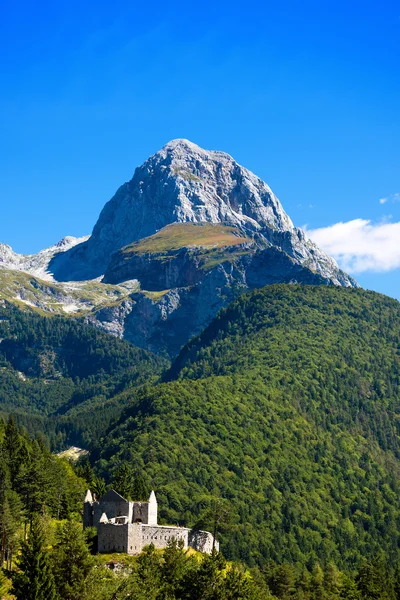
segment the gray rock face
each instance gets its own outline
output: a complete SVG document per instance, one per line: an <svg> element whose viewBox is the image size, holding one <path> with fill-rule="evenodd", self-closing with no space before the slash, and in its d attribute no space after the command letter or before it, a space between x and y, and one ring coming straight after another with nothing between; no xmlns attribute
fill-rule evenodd
<svg viewBox="0 0 400 600"><path fill-rule="evenodd" d="M104 207L89 239L64 253L57 254L51 262L50 269L58 281L99 277L106 271L113 253L131 243L153 234L170 223L200 222L223 223L233 225L250 234L258 234L300 262L323 276L328 276L335 285L354 285L354 280L339 271L337 264L295 227L268 185L248 170L238 164L228 154L217 151L206 151L187 140L179 139L170 142L137 169L131 181L122 185L114 196Z"/></svg>
<svg viewBox="0 0 400 600"><path fill-rule="evenodd" d="M337 263L310 241L302 230L296 228L267 184L222 152L205 150L186 140L178 139L169 143L137 168L131 181L124 183L103 209L90 237L82 239L65 238L60 244L31 256L16 255L8 246L0 245L0 266L38 274L45 278L53 277L67 287L67 282L78 282L103 277L102 283L123 284L131 280L139 280L142 291L125 295L124 299L93 310L85 319L97 327L131 341L138 346L171 356L176 355L183 344L207 326L219 310L246 290L280 282L358 287L356 281L339 269Z"/></svg>
<svg viewBox="0 0 400 600"><path fill-rule="evenodd" d="M52 276L48 271L49 264L54 257L59 254L65 255L67 251L77 245L80 245L88 239L87 236L80 238L76 238L71 236L67 236L54 245L41 251L36 254L30 255L26 255L15 253L10 246L0 243L0 268L20 271L34 275L46 280L51 280Z"/></svg>
<svg viewBox="0 0 400 600"><path fill-rule="evenodd" d="M244 292L265 285L277 283L297 283L319 285L330 285L330 281L300 265L285 253L272 247L249 253L231 262L225 261L209 271L203 271L203 278L194 285L165 290L160 296L144 293L136 293L131 296L133 304L129 314L124 315L123 326L123 337L138 346L166 356L176 356L184 344L192 337L199 334L212 320L220 310ZM108 323L103 320L104 311L99 311L95 316L97 327L108 330ZM156 267L149 262L149 272Z"/></svg>

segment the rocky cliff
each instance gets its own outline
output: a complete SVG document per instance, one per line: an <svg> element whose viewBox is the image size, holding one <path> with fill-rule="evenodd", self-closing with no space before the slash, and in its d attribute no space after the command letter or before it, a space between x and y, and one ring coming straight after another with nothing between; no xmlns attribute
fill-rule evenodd
<svg viewBox="0 0 400 600"><path fill-rule="evenodd" d="M228 154L217 151L207 151L186 140L178 139L169 143L136 169L132 180L122 185L114 196L104 207L89 239L65 252L55 256L49 265L54 277L60 281L98 277L106 271L113 253L134 242L152 235L170 223L221 223L234 226L251 235L257 234L271 244L281 249L305 266L330 279L336 285L354 285L354 281L338 269L336 263L307 238L303 232L295 227L278 200L266 183L236 162Z"/></svg>
<svg viewBox="0 0 400 600"><path fill-rule="evenodd" d="M54 281L62 288L98 278L97 286L105 285L124 286L123 290L113 288L112 294L121 294L121 300L92 306L85 318L98 327L132 341L139 346L174 356L186 341L205 327L220 309L244 291L277 282L293 282L357 287L357 283L339 268L335 261L318 248L300 229L296 228L267 184L222 152L205 150L186 140L178 139L169 143L136 170L132 179L121 186L115 195L104 207L90 237L78 240L67 238L61 243L36 255L25 257L14 254L8 246L0 246L0 266L32 273Z"/></svg>

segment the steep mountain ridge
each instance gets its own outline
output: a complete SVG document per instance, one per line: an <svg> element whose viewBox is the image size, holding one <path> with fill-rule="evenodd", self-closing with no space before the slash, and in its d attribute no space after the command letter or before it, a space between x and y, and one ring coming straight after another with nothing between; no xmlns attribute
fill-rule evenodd
<svg viewBox="0 0 400 600"><path fill-rule="evenodd" d="M53 280L51 273L49 273L48 268L51 261L57 254L65 252L77 245L84 243L88 239L88 235L78 238L71 236L66 236L56 244L48 248L42 250L36 254L29 255L19 254L13 251L9 245L0 243L0 268L20 271L37 276L44 280Z"/></svg>
<svg viewBox="0 0 400 600"><path fill-rule="evenodd" d="M175 356L186 342L209 324L219 310L247 290L278 282L358 287L357 282L345 273L299 229L295 227L268 185L225 153L205 150L187 140L177 139L167 144L137 168L132 179L121 186L115 195L104 207L90 237L78 239L69 238L33 256L16 255L8 246L0 245L0 279L5 277L4 268L25 272L50 282L47 287L30 279L25 290L22 277L14 300L38 306L42 310L71 312L97 327L159 354ZM32 293L32 287L43 290L44 294Z"/></svg>
<svg viewBox="0 0 400 600"><path fill-rule="evenodd" d="M188 140L178 139L170 142L137 168L131 181L122 185L114 196L104 207L89 239L64 253L54 257L50 264L50 269L58 280L93 278L104 274L109 264L111 255L127 245L154 234L159 230L172 223L221 223L234 226L244 231L259 234L269 243L284 251L297 261L339 285L354 285L354 281L338 269L336 263L307 238L302 231L296 228L267 184L236 162L228 154L217 151L206 151Z"/></svg>

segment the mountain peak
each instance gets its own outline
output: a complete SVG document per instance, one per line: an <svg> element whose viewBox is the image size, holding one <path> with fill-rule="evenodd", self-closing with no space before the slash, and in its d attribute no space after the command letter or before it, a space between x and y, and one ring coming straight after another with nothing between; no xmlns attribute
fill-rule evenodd
<svg viewBox="0 0 400 600"><path fill-rule="evenodd" d="M161 150L173 150L182 148L183 149L199 151L206 152L201 147L187 139L183 138L177 138L172 140L165 144Z"/></svg>
<svg viewBox="0 0 400 600"><path fill-rule="evenodd" d="M217 150L207 150L185 138L178 138L173 140L172 140L165 145L154 155L149 160L160 156L164 158L168 156L173 156L174 159L194 157L199 157L206 160L223 161L228 161L235 162L233 158L227 153Z"/></svg>
<svg viewBox="0 0 400 600"><path fill-rule="evenodd" d="M274 246L298 263L336 284L355 285L347 275L340 272L336 263L307 238L303 232L295 227L279 201L267 184L253 173L236 162L229 154L214 150L205 150L191 141L183 138L178 138L170 141L137 168L132 179L121 186L114 196L104 207L88 241L56 256L50 267L57 280L90 279L104 275L110 263L111 255L128 245L150 236L167 226L176 223L207 223L228 225L237 228L240 234L252 239L261 239L263 245Z"/></svg>

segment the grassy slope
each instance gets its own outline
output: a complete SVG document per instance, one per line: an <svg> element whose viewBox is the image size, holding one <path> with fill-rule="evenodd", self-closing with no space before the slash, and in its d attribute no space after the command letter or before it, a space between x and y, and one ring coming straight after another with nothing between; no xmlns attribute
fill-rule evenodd
<svg viewBox="0 0 400 600"><path fill-rule="evenodd" d="M140 285L116 285L104 284L96 281L82 282L73 282L66 284L52 283L20 271L10 270L0 268L0 301L6 301L21 308L28 307L44 313L51 313L64 315L69 314L83 314L90 311L94 308L100 308L122 300L131 293L138 290Z"/></svg>
<svg viewBox="0 0 400 600"><path fill-rule="evenodd" d="M134 253L138 254L161 253L178 250L185 247L218 248L222 248L246 243L252 241L240 234L238 230L231 226L227 226L209 223L184 223L168 225L155 234L123 248L123 253Z"/></svg>
<svg viewBox="0 0 400 600"><path fill-rule="evenodd" d="M400 407L399 365L400 331L399 303L378 294L340 288L278 285L243 296L219 316L201 336L184 349L170 376L176 379L143 392L96 451L99 472L112 472L123 459L140 466L157 492L161 513L166 521L193 524L200 515L205 494L225 497L233 509L230 531L222 534L223 550L231 557L248 561L287 560L304 564L314 560L353 567L364 557L383 549L394 563L399 560L400 528L400 475L398 418Z"/></svg>

